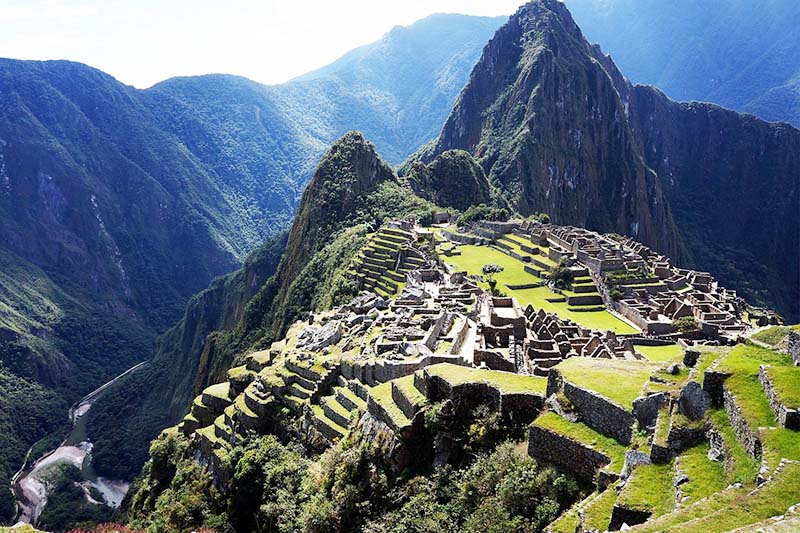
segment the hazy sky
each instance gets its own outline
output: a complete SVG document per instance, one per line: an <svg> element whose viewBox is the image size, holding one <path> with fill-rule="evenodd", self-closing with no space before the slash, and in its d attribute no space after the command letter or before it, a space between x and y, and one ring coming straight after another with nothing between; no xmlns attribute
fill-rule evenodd
<svg viewBox="0 0 800 533"><path fill-rule="evenodd" d="M374 41L396 25L407 25L432 13L442 12L481 15L511 14L525 0L158 0L0 0L0 56L22 59L68 59L83 62L112 74L122 82L143 88L172 76L221 72L242 75L264 83L279 83L331 62L352 48Z"/></svg>

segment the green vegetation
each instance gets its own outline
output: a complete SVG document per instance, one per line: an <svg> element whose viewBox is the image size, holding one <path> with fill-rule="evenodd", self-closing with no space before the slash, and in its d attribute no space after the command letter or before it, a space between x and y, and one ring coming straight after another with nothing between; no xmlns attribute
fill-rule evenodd
<svg viewBox="0 0 800 533"><path fill-rule="evenodd" d="M525 271L522 262L494 248L470 245L462 245L457 248L462 254L449 256L441 255L443 260L458 270L466 272L470 275L480 276L482 266L488 262L502 266L504 271L494 276L497 282L506 286L503 292L516 298L520 305L524 307L530 304L537 309L541 308L564 319L569 319L586 327L602 331L613 331L619 334L633 334L640 331L636 328L605 310L599 311L573 311L566 302L550 302L549 299L558 299L560 296L544 286L527 289L508 289L508 286L516 286L540 283L541 279ZM506 236L512 238L517 236Z"/></svg>
<svg viewBox="0 0 800 533"><path fill-rule="evenodd" d="M773 326L758 332L752 335L752 338L756 340L772 346L778 346L787 336L790 330L800 332L800 324L792 326Z"/></svg>
<svg viewBox="0 0 800 533"><path fill-rule="evenodd" d="M541 377L523 375L507 372L478 369L445 363L429 366L425 371L431 375L441 377L454 386L469 383L484 383L497 387L501 392L509 394L518 393L529 393L545 395L547 380Z"/></svg>
<svg viewBox="0 0 800 533"><path fill-rule="evenodd" d="M726 484L740 483L749 486L753 485L759 470L759 464L750 456L737 439L726 412L721 408L715 408L708 411L708 416L716 430L723 436L724 448Z"/></svg>
<svg viewBox="0 0 800 533"><path fill-rule="evenodd" d="M443 467L430 472L410 471L398 478L384 464L379 443L364 441L357 434L343 440L314 461L307 460L293 447L283 445L271 436L251 439L245 447L236 448L228 455L233 473L229 490L225 494L216 492L205 473L191 460L191 452L184 437L176 433L166 433L153 442L150 462L145 466L143 478L133 487L131 501L125 517L130 526L152 530L185 531L202 527L246 531L258 529L281 532L305 531L313 533L346 530L371 532L388 531L514 531L539 532L574 502L578 495L578 486L572 478L537 464L512 443L504 444L461 465Z"/></svg>
<svg viewBox="0 0 800 533"><path fill-rule="evenodd" d="M775 426L775 416L769 405L758 377L760 364L790 365L789 355L750 345L738 345L719 361L717 370L732 374L725 382L725 387L735 395L737 404L741 408L743 416L752 429L764 426Z"/></svg>
<svg viewBox="0 0 800 533"><path fill-rule="evenodd" d="M598 531L606 531L609 525L614 506L617 500L617 493L614 487L608 487L605 491L596 496L591 502L587 504L583 511L584 521L584 527L587 529L595 529Z"/></svg>
<svg viewBox="0 0 800 533"><path fill-rule="evenodd" d="M637 527L635 531L667 531L681 533L695 533L699 531L706 533L720 533L757 523L770 517L784 514L789 507L795 504L800 490L800 465L790 462L777 476L751 494L746 490L729 490L714 497L687 507L665 516L659 520Z"/></svg>
<svg viewBox="0 0 800 533"><path fill-rule="evenodd" d="M581 388L594 391L617 403L624 408L630 410L635 399L641 396L644 387L652 374L660 368L659 364L638 361L603 359L599 358L573 357L562 362L555 367L567 381Z"/></svg>
<svg viewBox="0 0 800 533"><path fill-rule="evenodd" d="M392 398L392 387L391 382L387 382L368 389L369 393L373 400L379 404L387 413L394 423L397 428L402 428L411 424L411 420L406 416Z"/></svg>
<svg viewBox="0 0 800 533"><path fill-rule="evenodd" d="M3 437L3 446L0 446L0 481L3 487L9 487L13 475L22 464L28 448L41 439L52 433L58 434L60 438L66 430L66 421L64 415L68 407L65 401L58 395L37 384L14 375L0 367L0 433ZM16 511L12 494L9 490L0 490L0 521L12 519ZM42 451L41 448L33 458L38 458Z"/></svg>
<svg viewBox="0 0 800 533"><path fill-rule="evenodd" d="M65 531L83 523L96 523L110 520L113 514L113 509L103 504L94 504L87 501L84 490L75 483L82 480L80 470L72 465L65 465L56 472L52 481L53 489L52 493L48 498L39 520L39 527L49 531Z"/></svg>
<svg viewBox="0 0 800 533"><path fill-rule="evenodd" d="M478 205L469 207L457 220L457 226L465 226L482 220L495 221L507 221L510 217L509 211L505 208L488 206L485 204Z"/></svg>
<svg viewBox="0 0 800 533"><path fill-rule="evenodd" d="M634 469L633 473L626 483L617 500L617 504L627 508L642 511L652 511L652 517L657 517L666 514L675 508L675 491L673 487L674 473L673 463L664 464L653 464L640 466Z"/></svg>
<svg viewBox="0 0 800 533"><path fill-rule="evenodd" d="M771 366L766 369L766 373L770 380L781 403L789 409L795 409L800 408L800 368L796 367L785 367Z"/></svg>
<svg viewBox="0 0 800 533"><path fill-rule="evenodd" d="M698 321L693 317L682 317L675 319L672 323L673 327L677 330L682 333L690 333L698 330L700 325Z"/></svg>
<svg viewBox="0 0 800 533"><path fill-rule="evenodd" d="M681 453L676 459L676 469L687 475L688 481L679 487L682 495L689 498L681 504L688 505L722 490L727 486L724 465L719 462L708 460L709 445L704 443L695 446Z"/></svg>
<svg viewBox="0 0 800 533"><path fill-rule="evenodd" d="M635 350L652 362L670 362L682 360L684 349L677 344L670 344L672 345L660 346L655 346L635 345Z"/></svg>
<svg viewBox="0 0 800 533"><path fill-rule="evenodd" d="M571 422L552 412L545 412L534 421L534 425L560 434L585 445L589 446L606 455L611 459L611 463L605 468L613 472L621 471L624 461L626 448L615 440L601 434L581 422Z"/></svg>

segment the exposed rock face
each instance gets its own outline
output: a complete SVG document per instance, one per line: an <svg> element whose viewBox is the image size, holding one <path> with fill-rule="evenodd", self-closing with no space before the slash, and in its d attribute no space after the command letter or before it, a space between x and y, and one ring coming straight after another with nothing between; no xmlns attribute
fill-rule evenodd
<svg viewBox="0 0 800 533"><path fill-rule="evenodd" d="M703 417L706 411L710 406L711 400L709 394L703 390L701 385L695 381L690 381L682 390L678 402L678 406L679 412L693 420L698 420Z"/></svg>
<svg viewBox="0 0 800 533"><path fill-rule="evenodd" d="M738 289L753 300L775 304L788 318L800 317L800 303L789 295L796 295L800 284L800 266L796 260L800 246L800 131L784 124L771 124L712 105L674 103L654 88L630 84L598 46L589 46L564 5L556 0L535 0L522 7L490 41L437 140L415 157L428 162L449 149L468 150L479 160L491 182L500 186L513 205L526 215L534 211L548 212L556 222L627 234L672 257L678 263L719 273L720 282Z"/></svg>

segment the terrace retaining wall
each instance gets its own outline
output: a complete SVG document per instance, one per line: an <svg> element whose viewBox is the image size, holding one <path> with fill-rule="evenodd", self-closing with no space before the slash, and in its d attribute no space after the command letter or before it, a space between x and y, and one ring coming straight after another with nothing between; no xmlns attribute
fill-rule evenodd
<svg viewBox="0 0 800 533"><path fill-rule="evenodd" d="M633 414L610 400L596 393L582 389L567 381L563 377L557 370L551 369L548 378L547 395L549 396L561 390L564 394L577 409L585 423L597 431L626 445L631 442L633 427L636 420Z"/></svg>
<svg viewBox="0 0 800 533"><path fill-rule="evenodd" d="M770 405L778 421L779 425L789 429L800 429L800 414L797 409L791 409L782 404L774 387L767 373L767 367L762 365L759 370L759 380L764 390Z"/></svg>
<svg viewBox="0 0 800 533"><path fill-rule="evenodd" d="M536 426L530 426L529 433L528 454L536 459L548 462L573 473L578 476L587 480L593 480L599 471L611 462L610 457L590 447L584 445L558 433Z"/></svg>
<svg viewBox="0 0 800 533"><path fill-rule="evenodd" d="M800 333L790 329L787 339L788 345L788 350L795 364L796 365L800 366Z"/></svg>
<svg viewBox="0 0 800 533"><path fill-rule="evenodd" d="M741 409L738 405L735 397L729 390L725 390L723 394L725 410L728 416L737 439L752 458L760 459L762 446L757 431L758 428L751 429L743 416Z"/></svg>

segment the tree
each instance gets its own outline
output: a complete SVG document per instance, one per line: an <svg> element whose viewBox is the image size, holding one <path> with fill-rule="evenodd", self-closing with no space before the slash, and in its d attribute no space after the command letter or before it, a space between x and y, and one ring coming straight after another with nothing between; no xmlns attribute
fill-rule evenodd
<svg viewBox="0 0 800 533"><path fill-rule="evenodd" d="M494 275L503 271L505 267L495 264L485 264L481 269L483 274L487 279L490 288L490 292L494 295L497 295L497 291L496 286L497 282L494 278Z"/></svg>
<svg viewBox="0 0 800 533"><path fill-rule="evenodd" d="M684 334L692 332L699 330L699 324L697 320L693 317L681 317L674 320L672 324L677 330Z"/></svg>

